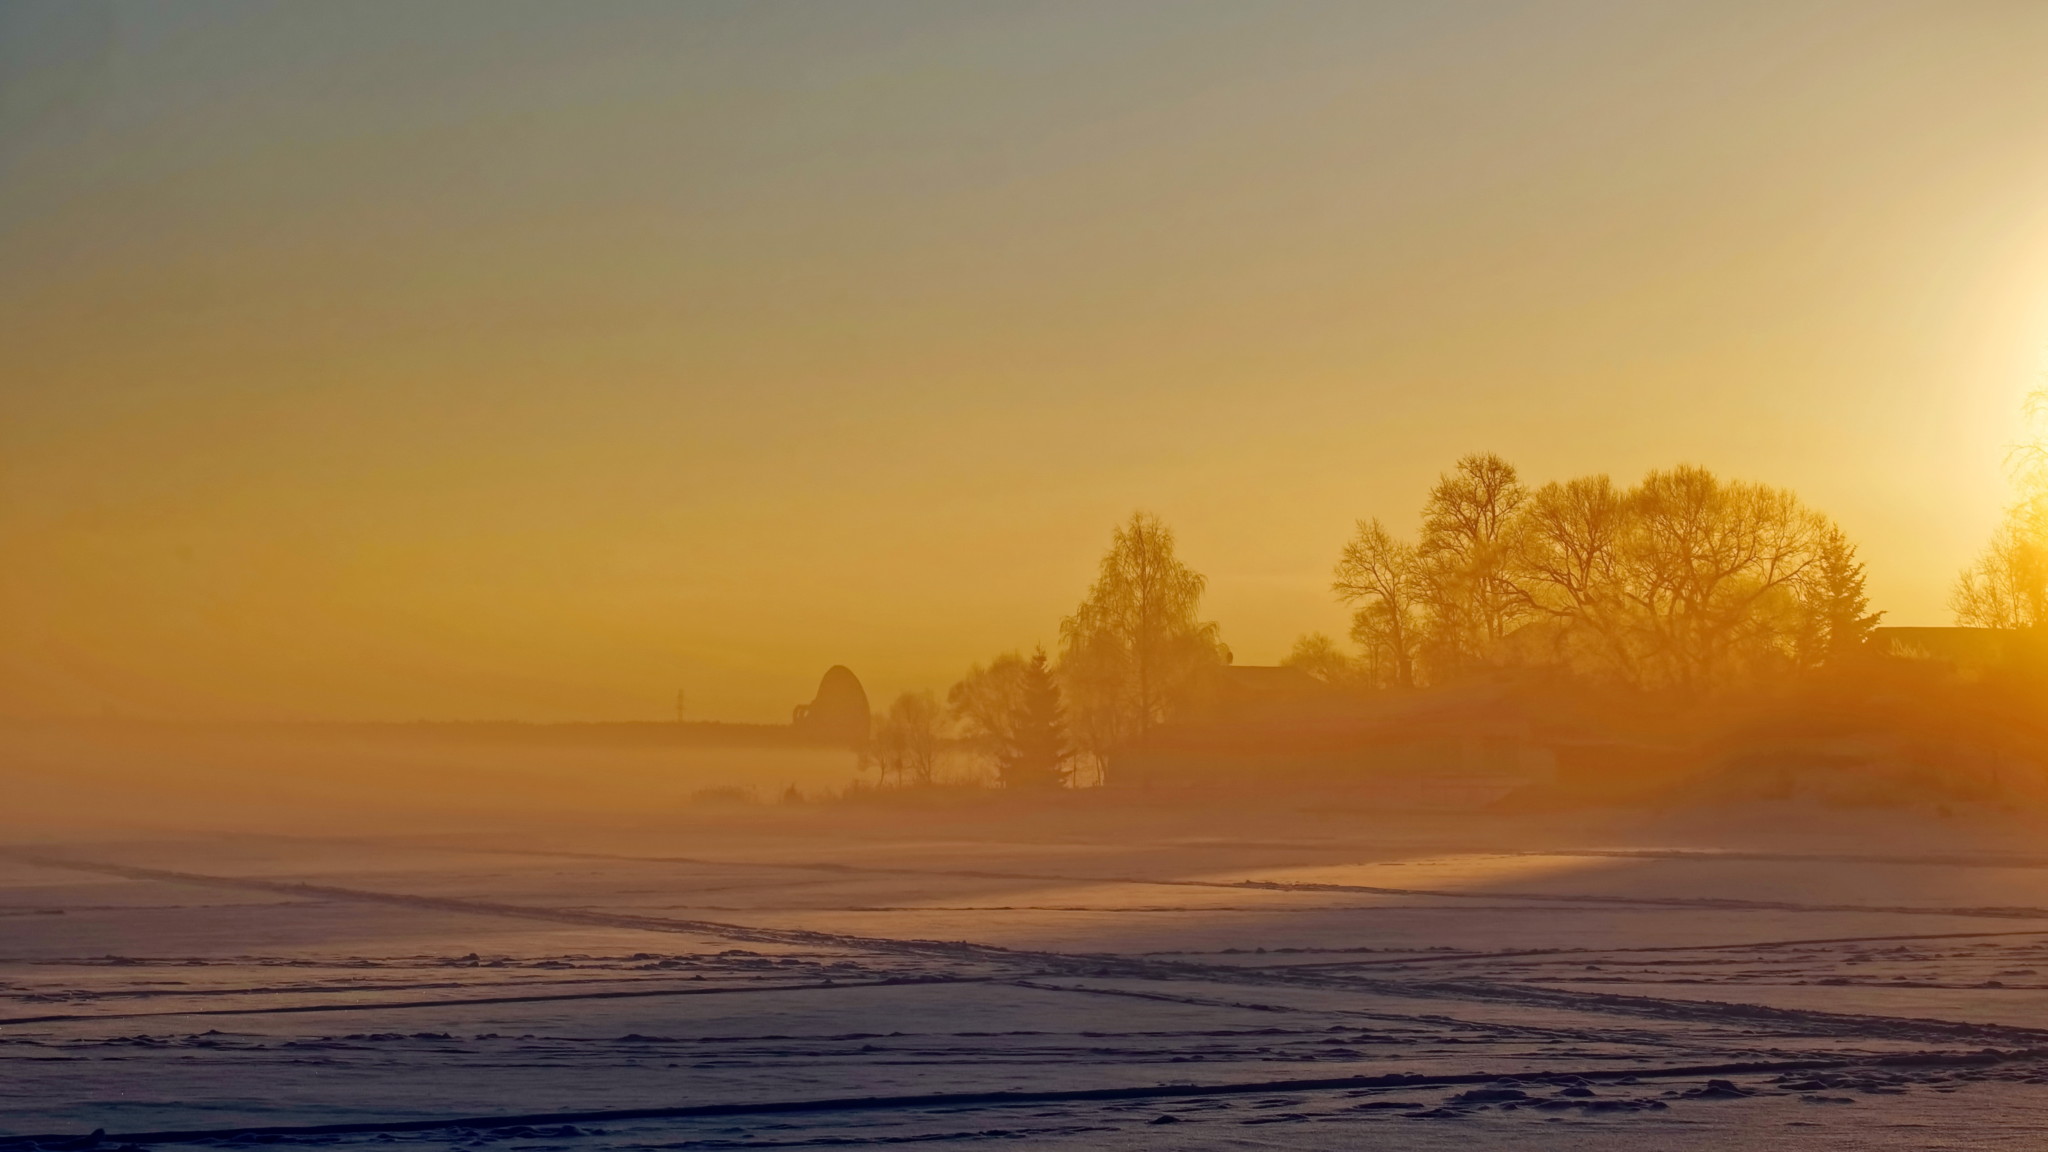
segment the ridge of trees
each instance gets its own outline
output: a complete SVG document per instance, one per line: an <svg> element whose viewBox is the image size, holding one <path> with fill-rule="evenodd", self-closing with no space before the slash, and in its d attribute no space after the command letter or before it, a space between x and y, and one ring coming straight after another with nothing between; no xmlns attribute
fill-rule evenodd
<svg viewBox="0 0 2048 1152"><path fill-rule="evenodd" d="M1653 472L1626 488L1602 474L1530 486L1499 456L1475 453L1458 461L1428 492L1413 541L1400 538L1380 519L1362 519L1339 553L1331 590L1352 609L1352 653L1324 634L1304 635L1284 662L1326 682L1360 688L1402 688L1448 683L1501 668L1538 669L1597 682L1703 696L1758 678L1824 667L1861 648L1882 615L1871 611L1857 550L1837 525L1784 489L1721 478L1690 464ZM905 692L878 717L866 756L884 782L931 784L944 748L976 757L1004 788L1041 789L1103 781L1108 759L1211 695L1232 654L1200 607L1207 580L1178 557L1172 529L1142 511L1116 527L1085 597L1060 623L1057 654L1009 652L971 667L944 695ZM2048 493L2048 453L2043 454L2041 492ZM2037 522L2048 529L2048 494Z"/></svg>
<svg viewBox="0 0 2048 1152"><path fill-rule="evenodd" d="M947 693L944 712L915 703L907 692L877 722L867 758L885 782L892 773L901 782L930 782L914 750L937 746L949 738L990 765L998 782L1008 789L1056 788L1084 776L1100 784L1112 751L1143 738L1204 688L1210 672L1231 660L1216 623L1199 618L1206 579L1178 558L1173 533L1154 516L1140 512L1116 528L1086 597L1060 624L1060 648L1056 665L1041 648L1028 660L1017 652L1003 653L984 665L974 665Z"/></svg>
<svg viewBox="0 0 2048 1152"><path fill-rule="evenodd" d="M1392 688L1446 682L1483 667L1544 666L1638 687L1708 691L1745 676L1818 666L1862 645L1880 617L1868 609L1863 566L1842 530L1783 489L1719 478L1694 465L1654 471L1629 489L1600 474L1528 488L1511 464L1492 454L1467 455L1431 489L1422 511L1420 537L1412 543L1398 539L1377 519L1361 521L1339 557L1332 589L1354 611L1351 634L1362 655L1349 666L1334 662L1328 638L1304 637L1289 662L1321 676Z"/></svg>

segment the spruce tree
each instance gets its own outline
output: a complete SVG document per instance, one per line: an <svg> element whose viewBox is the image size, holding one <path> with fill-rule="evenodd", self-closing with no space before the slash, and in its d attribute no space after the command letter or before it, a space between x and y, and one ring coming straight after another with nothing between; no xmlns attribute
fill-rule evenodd
<svg viewBox="0 0 2048 1152"><path fill-rule="evenodd" d="M1060 787L1066 781L1070 751L1067 745L1059 688L1048 667L1045 651L1038 650L1025 670L1010 729L999 757L999 774L1005 788L1036 789Z"/></svg>

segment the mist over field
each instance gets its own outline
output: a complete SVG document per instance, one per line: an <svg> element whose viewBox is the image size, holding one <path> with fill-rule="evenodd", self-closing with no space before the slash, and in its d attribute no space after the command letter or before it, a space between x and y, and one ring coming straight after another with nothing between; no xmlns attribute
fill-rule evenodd
<svg viewBox="0 0 2048 1152"><path fill-rule="evenodd" d="M2048 1115L2048 17L2015 3L1223 2L604 0L589 3L0 0L0 1152L176 1152L187 1147L621 1152L870 1147L1109 1149L2035 1149Z"/></svg>

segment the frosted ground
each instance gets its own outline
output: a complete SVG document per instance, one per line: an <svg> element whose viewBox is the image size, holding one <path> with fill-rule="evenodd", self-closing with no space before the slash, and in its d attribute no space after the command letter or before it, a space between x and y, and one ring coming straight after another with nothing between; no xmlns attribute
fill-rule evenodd
<svg viewBox="0 0 2048 1152"><path fill-rule="evenodd" d="M1494 816L1330 810L1182 813L1079 803L1033 808L682 807L510 827L487 819L445 828L185 831L10 826L0 847L0 1147L103 1147L369 1146L586 1150L1018 1145L1079 1149L1626 1148L2034 1148L2048 1119L2048 858L2010 818L1776 814L1774 823L1575 816L1532 825Z"/></svg>

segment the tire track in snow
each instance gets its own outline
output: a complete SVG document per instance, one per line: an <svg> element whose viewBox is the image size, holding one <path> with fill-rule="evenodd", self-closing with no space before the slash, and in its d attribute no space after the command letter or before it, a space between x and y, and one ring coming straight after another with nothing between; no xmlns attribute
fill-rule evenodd
<svg viewBox="0 0 2048 1152"><path fill-rule="evenodd" d="M1289 1080L1034 1091L995 1091L711 1104L472 1117L355 1122L312 1125L258 1125L210 1129L112 1133L0 1136L0 1149L51 1147L92 1148L104 1143L154 1144L223 1141L237 1138L284 1139L358 1134L494 1128L667 1119L1100 1102L1302 1092L1453 1087L1491 1083L1502 1075L1493 1071L1442 1075L1399 1074ZM1845 1058L1736 1062L1682 1066L1608 1067L1516 1075L1521 1082L1608 1081L1629 1077L1664 1079L1822 1071L1864 1067L1980 1067L2042 1059L2042 1052L2024 1051L2007 1053L1912 1053L1874 1059Z"/></svg>
<svg viewBox="0 0 2048 1152"><path fill-rule="evenodd" d="M401 1001L308 1004L241 1008L166 1010L114 1013L79 1013L0 1018L0 1026L57 1022L90 1022L172 1017L222 1017L342 1012L361 1012L573 1001L589 1001L780 992L792 992L936 984L986 983L991 977L902 977L864 981L835 981L750 987L691 988L447 998Z"/></svg>
<svg viewBox="0 0 2048 1152"><path fill-rule="evenodd" d="M758 869L1073 884L1118 884L1234 890L1341 893L1459 900L1520 901L1538 905L1576 904L1606 907L1681 908L1705 910L1855 913L2007 919L2048 919L2048 908L2031 906L1944 907L1911 905L1828 904L1715 897L1671 897L1414 888L1299 881L1169 879L1125 876L1089 876L968 869L932 869L801 861L734 861L682 856L657 856L530 849L435 846L449 852L685 865L696 867ZM1639 858L1627 851L1584 851L1571 852L1501 853L1506 856L1567 856ZM1802 860L1806 857L1754 854L1755 860ZM1677 858L1708 860L1729 858L1713 854L1696 854ZM1829 862L1835 858L1817 856L1816 861Z"/></svg>
<svg viewBox="0 0 2048 1152"><path fill-rule="evenodd" d="M248 877L223 876L53 856L0 847L0 856L26 863L143 881L219 887L361 903L373 903L440 912L533 920L599 927L716 937L752 943L901 953L955 960L995 960L1072 961L1064 954L1031 952L970 943L872 937L798 929L777 929L713 921L647 916L404 893Z"/></svg>
<svg viewBox="0 0 2048 1152"><path fill-rule="evenodd" d="M1789 939L1758 942L1687 945L1655 945L1600 948L1559 948L1450 953L1416 953L1405 956L1283 965L1294 970L1324 970L1417 964L1462 963L1544 956L1592 957L1596 956L1705 951L1765 951L1778 948L1836 944L2048 936L2048 929L2036 930Z"/></svg>
<svg viewBox="0 0 2048 1152"><path fill-rule="evenodd" d="M909 940L608 913L156 869L0 848L0 855L34 864L142 880L212 886L374 903L443 912L726 938L750 942L834 948L1026 969L1038 974L1306 987L1408 998L1433 998L1516 1005L1689 1022L1747 1023L1805 1035L1907 1037L1942 1042L2048 1044L2048 1029L1791 1009L1730 1002L1683 1000L1572 991L1481 981L1405 981L1321 972L1295 973L1282 968L1264 969L1014 949L962 941Z"/></svg>

